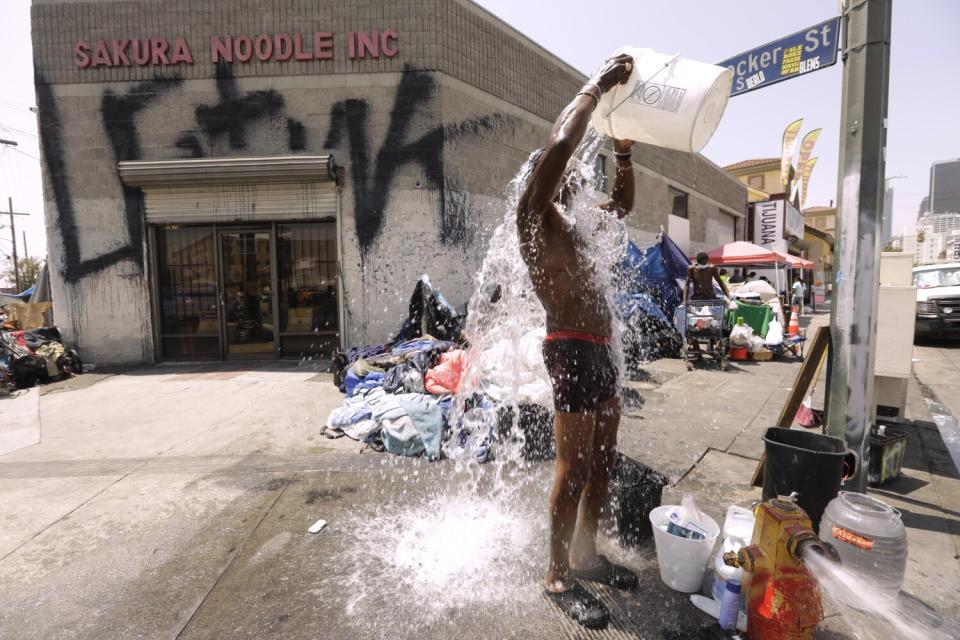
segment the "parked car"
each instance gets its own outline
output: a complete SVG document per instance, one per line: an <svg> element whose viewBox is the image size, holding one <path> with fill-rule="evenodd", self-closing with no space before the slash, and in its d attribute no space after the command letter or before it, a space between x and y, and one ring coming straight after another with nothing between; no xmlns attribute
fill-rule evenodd
<svg viewBox="0 0 960 640"><path fill-rule="evenodd" d="M916 318L915 335L937 338L951 336L960 336L960 263L949 263L914 267L913 272L914 284L917 288Z"/></svg>

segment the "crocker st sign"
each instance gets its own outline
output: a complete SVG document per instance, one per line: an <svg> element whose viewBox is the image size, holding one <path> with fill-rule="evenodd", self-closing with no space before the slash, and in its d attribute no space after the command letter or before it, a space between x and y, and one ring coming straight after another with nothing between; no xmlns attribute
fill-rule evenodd
<svg viewBox="0 0 960 640"><path fill-rule="evenodd" d="M286 61L329 60L335 57L334 32L318 32L310 34L294 33L262 33L255 35L214 35L209 38L208 47L210 63L233 62L246 63L255 59L262 62L272 61ZM172 41L161 37L88 41L78 40L73 44L74 62L80 68L131 66L168 66L194 63L194 55L188 40L183 37L175 37ZM399 54L398 33L393 29L374 29L370 31L352 31L347 34L347 59L379 58L392 58Z"/></svg>
<svg viewBox="0 0 960 640"><path fill-rule="evenodd" d="M733 96L760 88L810 72L828 67L836 63L840 29L840 17L836 17L718 63L718 66L730 68L734 74L731 92Z"/></svg>

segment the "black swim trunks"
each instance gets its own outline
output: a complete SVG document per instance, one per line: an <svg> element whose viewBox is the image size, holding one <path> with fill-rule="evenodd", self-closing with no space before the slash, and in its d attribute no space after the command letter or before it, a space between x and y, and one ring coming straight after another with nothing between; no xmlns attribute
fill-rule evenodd
<svg viewBox="0 0 960 640"><path fill-rule="evenodd" d="M587 413L595 411L601 403L618 395L618 370L609 339L576 332L559 331L549 333L543 345L543 357L552 382L555 411L574 413Z"/></svg>

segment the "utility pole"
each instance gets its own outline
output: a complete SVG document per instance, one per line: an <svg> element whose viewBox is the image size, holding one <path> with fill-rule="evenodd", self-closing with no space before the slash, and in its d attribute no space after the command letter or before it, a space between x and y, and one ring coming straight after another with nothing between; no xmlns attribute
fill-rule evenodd
<svg viewBox="0 0 960 640"><path fill-rule="evenodd" d="M21 289L21 283L19 273L15 224L15 220L12 202L12 197L8 198L8 199L12 242L13 246L12 252L13 266L15 285L17 293L20 293Z"/></svg>
<svg viewBox="0 0 960 640"><path fill-rule="evenodd" d="M10 218L11 236L13 247L12 251L13 267L15 284L18 294L21 290L21 282L20 278L18 257L17 250L17 242L15 226L15 220L14 216L19 215L30 215L27 213L13 212L12 197L8 199L8 211Z"/></svg>
<svg viewBox="0 0 960 640"><path fill-rule="evenodd" d="M870 433L875 414L874 383L874 358L879 271L879 259L889 74L889 61L892 0L843 0L843 82L840 153L839 158L837 235L834 262L834 285L831 306L831 336L832 340L826 433L844 439L859 458L858 470L845 486L853 491L866 492Z"/></svg>

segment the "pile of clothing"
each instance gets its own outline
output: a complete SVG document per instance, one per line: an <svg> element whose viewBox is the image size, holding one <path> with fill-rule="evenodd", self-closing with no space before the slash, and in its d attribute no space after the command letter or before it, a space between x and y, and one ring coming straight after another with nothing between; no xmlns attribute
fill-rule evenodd
<svg viewBox="0 0 960 640"><path fill-rule="evenodd" d="M83 372L82 362L77 352L64 346L62 337L57 327L45 327L27 331L13 330L0 330L0 387L15 388L30 388L38 382L46 382L72 376Z"/></svg>
<svg viewBox="0 0 960 640"><path fill-rule="evenodd" d="M335 381L346 395L343 405L331 411L322 433L330 439L345 436L364 443L364 447L405 456L426 455L430 460L439 458L443 436L447 429L453 396L459 389L465 362L465 353L458 343L425 336L391 345L374 345L352 348L339 357Z"/></svg>

